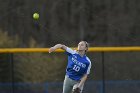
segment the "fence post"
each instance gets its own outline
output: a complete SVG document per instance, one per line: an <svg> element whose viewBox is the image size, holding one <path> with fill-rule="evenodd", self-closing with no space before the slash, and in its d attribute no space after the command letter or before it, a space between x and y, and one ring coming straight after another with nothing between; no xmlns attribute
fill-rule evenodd
<svg viewBox="0 0 140 93"><path fill-rule="evenodd" d="M104 61L104 52L101 52L102 60L101 59L102 63L102 93L105 93L105 70L104 66L105 68Z"/></svg>
<svg viewBox="0 0 140 93"><path fill-rule="evenodd" d="M45 93L48 93L48 83L45 83Z"/></svg>
<svg viewBox="0 0 140 93"><path fill-rule="evenodd" d="M12 85L11 83L12 86L12 90L11 88L12 91L10 92L14 93L14 68L13 57L13 53L11 53L9 54L10 66L10 72L11 70L10 75Z"/></svg>

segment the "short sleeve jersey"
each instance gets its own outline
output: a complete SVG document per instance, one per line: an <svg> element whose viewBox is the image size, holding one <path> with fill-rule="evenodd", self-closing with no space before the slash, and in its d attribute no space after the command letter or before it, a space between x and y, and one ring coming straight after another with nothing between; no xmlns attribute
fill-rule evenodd
<svg viewBox="0 0 140 93"><path fill-rule="evenodd" d="M72 49L67 47L66 49L66 53L68 56L68 64L66 70L66 75L70 78L77 81L81 80L81 78L82 78L84 74L89 74L90 73L91 63L90 59L85 55L83 57L79 55L76 51L77 50L72 50Z"/></svg>

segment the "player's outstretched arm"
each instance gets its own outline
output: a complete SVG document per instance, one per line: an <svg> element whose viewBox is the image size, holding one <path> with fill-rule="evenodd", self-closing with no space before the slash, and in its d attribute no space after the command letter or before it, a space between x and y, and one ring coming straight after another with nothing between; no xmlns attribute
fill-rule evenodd
<svg viewBox="0 0 140 93"><path fill-rule="evenodd" d="M49 49L49 53L50 53L56 50L57 49L61 49L66 50L67 47L65 45L61 44L56 44L56 45L52 47Z"/></svg>

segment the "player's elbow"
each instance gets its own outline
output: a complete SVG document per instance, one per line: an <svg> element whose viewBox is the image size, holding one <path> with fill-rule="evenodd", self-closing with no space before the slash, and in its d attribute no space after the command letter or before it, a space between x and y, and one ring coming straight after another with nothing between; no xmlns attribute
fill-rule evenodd
<svg viewBox="0 0 140 93"><path fill-rule="evenodd" d="M60 48L64 50L66 50L66 46L62 44L56 44L55 46L58 48Z"/></svg>
<svg viewBox="0 0 140 93"><path fill-rule="evenodd" d="M61 45L61 49L66 50L66 46L62 44Z"/></svg>
<svg viewBox="0 0 140 93"><path fill-rule="evenodd" d="M83 78L86 79L88 78L88 74L84 74Z"/></svg>

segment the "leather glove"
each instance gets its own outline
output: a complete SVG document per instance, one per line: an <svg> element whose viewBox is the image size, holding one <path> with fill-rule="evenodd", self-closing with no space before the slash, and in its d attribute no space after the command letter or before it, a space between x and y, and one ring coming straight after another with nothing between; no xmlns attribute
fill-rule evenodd
<svg viewBox="0 0 140 93"><path fill-rule="evenodd" d="M72 93L80 93L81 89L79 88L75 88L77 89L73 89Z"/></svg>

